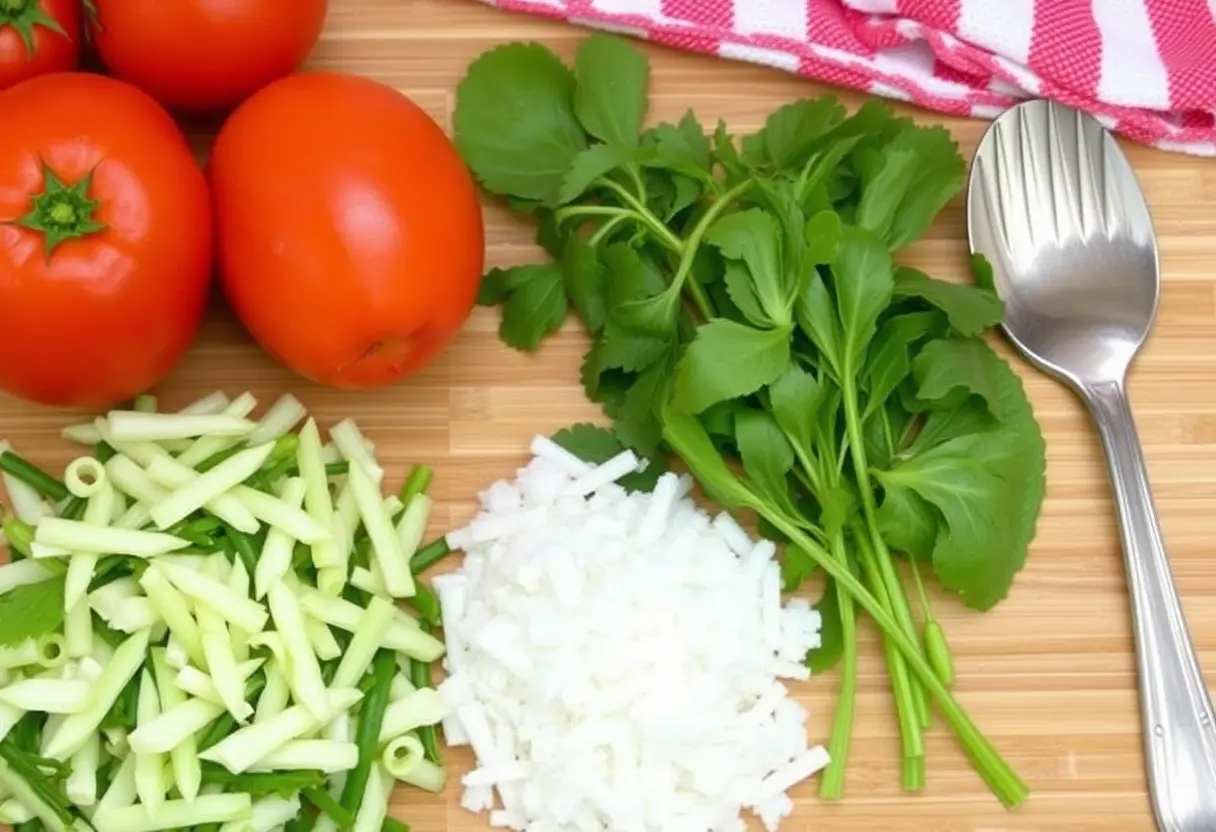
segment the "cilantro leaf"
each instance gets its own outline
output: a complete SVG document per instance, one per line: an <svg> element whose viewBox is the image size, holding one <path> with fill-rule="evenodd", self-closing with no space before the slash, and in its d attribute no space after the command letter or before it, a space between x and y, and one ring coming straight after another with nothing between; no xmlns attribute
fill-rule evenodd
<svg viewBox="0 0 1216 832"><path fill-rule="evenodd" d="M941 514L914 490L896 488L887 491L877 512L878 528L883 538L892 549L903 552L919 561L930 561L938 534Z"/></svg>
<svg viewBox="0 0 1216 832"><path fill-rule="evenodd" d="M889 397L908 376L911 370L907 342L901 339L897 327L894 332L890 327L884 325L870 346L868 357L866 361L867 371L862 381L867 393L867 399L862 418L866 419L881 409Z"/></svg>
<svg viewBox="0 0 1216 832"><path fill-rule="evenodd" d="M665 401L659 406L664 440L686 464L707 495L727 509L733 510L753 506L756 502L755 496L734 474L722 458L709 435L696 416L674 410L670 402Z"/></svg>
<svg viewBox="0 0 1216 832"><path fill-rule="evenodd" d="M509 269L496 268L490 269L483 277L480 284L477 299L478 304L484 306L495 306L506 300L509 295L530 279L534 272L535 267L518 267Z"/></svg>
<svg viewBox="0 0 1216 832"><path fill-rule="evenodd" d="M769 325L770 320L757 297L751 272L742 261L729 260L724 264L723 279L725 291L732 305L739 312L743 319L755 326L762 327Z"/></svg>
<svg viewBox="0 0 1216 832"><path fill-rule="evenodd" d="M794 363L768 388L769 403L777 422L785 434L803 455L809 455L815 443L814 433L819 409L826 404L823 386L808 372Z"/></svg>
<svg viewBox="0 0 1216 832"><path fill-rule="evenodd" d="M857 215L857 224L874 231L894 250L921 236L938 212L960 189L965 177L965 163L950 132L940 127L916 126L902 130L880 153L866 155L862 168L862 196Z"/></svg>
<svg viewBox="0 0 1216 832"><path fill-rule="evenodd" d="M37 583L20 586L0 596L0 647L18 645L29 639L35 639L54 631L62 624L64 617L64 596L66 576L59 575Z"/></svg>
<svg viewBox="0 0 1216 832"><path fill-rule="evenodd" d="M557 444L590 464L597 465L605 462L624 451L626 446L610 429L586 423L578 423L555 433L551 438ZM658 479L667 469L662 459L651 455L641 454L648 461L645 470L633 473L621 478L618 483L629 491L651 491Z"/></svg>
<svg viewBox="0 0 1216 832"><path fill-rule="evenodd" d="M811 557L803 550L788 543L783 549L780 562L783 592L795 592L807 578L814 574L817 566ZM773 539L773 535L766 532L764 536L768 539ZM825 620L821 625L821 631L828 626Z"/></svg>
<svg viewBox="0 0 1216 832"><path fill-rule="evenodd" d="M578 117L588 133L605 142L627 148L636 146L647 108L647 90L649 78L649 67L645 56L623 38L597 33L584 40L579 46L575 61L577 84L574 105Z"/></svg>
<svg viewBox="0 0 1216 832"><path fill-rule="evenodd" d="M696 335L687 348L677 370L674 395L676 406L685 412L699 413L717 402L748 395L773 382L789 367L791 328L757 329L731 321L718 319L699 326Z"/></svg>
<svg viewBox="0 0 1216 832"><path fill-rule="evenodd" d="M534 351L543 339L561 326L567 314L568 303L561 270L554 264L514 266L511 281L516 286L505 301L499 333L503 341L519 350Z"/></svg>
<svg viewBox="0 0 1216 832"><path fill-rule="evenodd" d="M608 296L606 270L598 258L597 251L578 236L572 235L567 242L564 257L561 265L566 293L588 332L597 333L604 325L607 316Z"/></svg>
<svg viewBox="0 0 1216 832"><path fill-rule="evenodd" d="M791 513L797 514L790 497L788 475L794 464L794 450L774 418L768 411L742 406L734 414L735 438L746 474L755 489Z"/></svg>
<svg viewBox="0 0 1216 832"><path fill-rule="evenodd" d="M837 258L842 226L839 215L833 211L825 209L816 213L807 221L804 234L807 247L803 254L805 263L809 265L828 264Z"/></svg>
<svg viewBox="0 0 1216 832"><path fill-rule="evenodd" d="M696 179L708 182L712 179L710 171L712 162L710 141L693 113L689 110L676 126L665 122L648 130L643 135L643 144L654 150L654 155L645 163L649 166L660 166Z"/></svg>
<svg viewBox="0 0 1216 832"><path fill-rule="evenodd" d="M628 161L630 157L628 151L615 144L595 144L579 153L573 160L562 182L558 198L559 204L565 204L577 200L600 177Z"/></svg>
<svg viewBox="0 0 1216 832"><path fill-rule="evenodd" d="M945 313L951 327L960 334L969 337L978 335L1001 322L1004 312L1003 303L993 291L974 286L935 279L914 268L902 266L895 271L894 296L916 298Z"/></svg>
<svg viewBox="0 0 1216 832"><path fill-rule="evenodd" d="M612 306L605 323L599 354L600 366L635 372L645 369L669 351L675 336L675 315L678 311L677 305L671 302L661 277L652 273L637 251L625 244L613 244L604 249L601 258L608 274L612 276L610 299Z"/></svg>
<svg viewBox="0 0 1216 832"><path fill-rule="evenodd" d="M553 52L538 44L513 43L495 48L473 61L458 88L456 106L453 118L455 142L462 156L482 185L492 192L555 205L566 173L574 160L587 146L585 135L574 112L575 77Z"/></svg>
<svg viewBox="0 0 1216 832"><path fill-rule="evenodd" d="M747 171L724 121L718 120L713 139L713 158L728 173L727 182L732 183L747 175Z"/></svg>
<svg viewBox="0 0 1216 832"><path fill-rule="evenodd" d="M838 315L835 310L835 302L829 293L825 281L816 271L811 276L807 286L799 296L795 305L795 315L799 328L817 348L827 366L838 378L844 369L843 360L844 335Z"/></svg>
<svg viewBox="0 0 1216 832"><path fill-rule="evenodd" d="M778 169L796 169L801 167L816 145L819 139L841 123L845 118L846 110L834 96L826 95L816 99L804 99L784 105L768 116L764 128L757 134L745 141L745 147L752 143L754 156Z"/></svg>
<svg viewBox="0 0 1216 832"><path fill-rule="evenodd" d="M639 374L626 394L615 417L615 428L617 436L627 445L646 455L650 455L656 452L661 442L661 426L658 419L658 405L666 391L672 372L672 361L669 357L655 362Z"/></svg>
<svg viewBox="0 0 1216 832"><path fill-rule="evenodd" d="M840 604L836 582L828 578L825 583L821 597L813 606L821 615L820 646L808 652L805 661L812 674L818 674L830 669L838 663L844 652L844 642Z"/></svg>
<svg viewBox="0 0 1216 832"><path fill-rule="evenodd" d="M879 239L872 234L855 227L844 227L841 233L837 255L832 264L837 305L842 326L843 340L840 359L848 368L856 367L864 356L865 350L874 333L879 313L889 305L893 290L893 266L889 255Z"/></svg>
<svg viewBox="0 0 1216 832"><path fill-rule="evenodd" d="M726 259L745 262L751 277L752 293L765 315L764 324L784 325L790 322L788 296L790 292L783 279L780 230L773 216L758 208L727 214L712 225L706 235L706 241L718 248ZM732 291L732 297L746 315L748 311Z"/></svg>
<svg viewBox="0 0 1216 832"><path fill-rule="evenodd" d="M990 349L981 341L974 339L940 339L927 343L912 362L912 371L917 384L917 397L924 402L936 402L937 406L960 407L968 396L978 396L983 400L989 411L999 421L1004 421L1004 413L995 380L991 374Z"/></svg>

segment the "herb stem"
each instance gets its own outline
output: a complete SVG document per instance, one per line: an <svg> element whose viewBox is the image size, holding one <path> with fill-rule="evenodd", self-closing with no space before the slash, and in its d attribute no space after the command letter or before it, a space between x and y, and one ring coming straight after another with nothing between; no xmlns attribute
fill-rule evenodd
<svg viewBox="0 0 1216 832"><path fill-rule="evenodd" d="M1025 800L1029 792L1025 783L974 723L934 673L915 641L909 639L891 615L847 568L840 564L798 528L797 524L771 506L753 496L752 507L759 512L795 545L812 557L873 619L907 660L909 666L936 700L946 722L955 733L977 772L1005 807L1014 808Z"/></svg>
<svg viewBox="0 0 1216 832"><path fill-rule="evenodd" d="M26 484L43 496L57 502L68 499L71 495L66 486L59 480L48 474L40 468L12 451L5 451L0 454L0 469Z"/></svg>
<svg viewBox="0 0 1216 832"><path fill-rule="evenodd" d="M875 580L880 580L885 586L891 612L905 634L915 643L917 638L917 631L903 586L895 569L892 557L878 528L877 511L862 429L855 377L852 368L846 366L841 378L842 401L845 414L846 438L852 460L868 536L873 549L878 570ZM915 698L920 724L926 728L930 722L929 704L923 691L918 691Z"/></svg>
<svg viewBox="0 0 1216 832"><path fill-rule="evenodd" d="M858 679L857 666L858 654L856 638L856 616L852 596L847 593L837 591L843 646L841 656L841 677L831 735L828 746L830 762L821 779L819 795L823 800L839 800L843 795L846 769L855 714ZM832 540L831 553L844 569L849 567L842 534L838 533Z"/></svg>
<svg viewBox="0 0 1216 832"><path fill-rule="evenodd" d="M908 558L915 588L921 605L923 617L926 623L933 620L930 604L923 582L916 559L910 555Z"/></svg>
<svg viewBox="0 0 1216 832"><path fill-rule="evenodd" d="M632 210L632 214L655 235L662 244L676 253L682 253L686 244L668 228L666 224L649 210L643 201L616 182L605 176L596 180L596 184L601 185L613 191Z"/></svg>
<svg viewBox="0 0 1216 832"><path fill-rule="evenodd" d="M620 216L611 219L601 225L588 239L588 245L593 248L597 247L617 227L622 223L626 221L630 217Z"/></svg>
<svg viewBox="0 0 1216 832"><path fill-rule="evenodd" d="M684 243L680 261L668 291L673 292L673 297L683 290L691 271L697 253L705 235L721 213L727 209L738 197L752 186L752 180L745 180L729 190L714 202L695 226ZM689 291L701 314L708 320L714 317L713 310L703 288L693 280Z"/></svg>

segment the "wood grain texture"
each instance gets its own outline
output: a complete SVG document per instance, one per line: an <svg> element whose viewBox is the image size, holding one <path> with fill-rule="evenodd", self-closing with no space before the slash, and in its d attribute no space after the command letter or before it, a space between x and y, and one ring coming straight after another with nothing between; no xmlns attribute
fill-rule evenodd
<svg viewBox="0 0 1216 832"><path fill-rule="evenodd" d="M865 631L860 702L846 798L840 805L822 805L809 784L794 791L797 813L782 829L1014 832L1129 832L1153 829L1145 787L1128 608L1116 528L1095 435L1070 394L1018 362L1048 439L1048 498L1027 566L1007 601L988 614L972 614L946 598L937 605L957 655L959 699L1030 784L1032 798L1014 814L1001 810L940 725L928 737L928 788L922 796L904 796L898 790L896 729L885 675L872 632ZM318 389L274 366L217 304L198 343L159 393L167 406L180 405L213 389L251 390L265 401L292 390L327 424L353 414L374 441L394 483L412 461L436 466L437 531L469 517L477 490L521 464L529 437L598 414L582 397L576 373L584 341L573 324L528 358L499 345L496 312L477 309L457 343L427 371L391 389L357 394ZM1133 374L1131 393L1180 590L1209 683L1216 681L1216 559L1211 558L1216 471L1216 168L1209 162L1132 147L1129 151L1157 221L1165 283L1157 327ZM448 126L455 82L470 59L500 41L523 38L543 40L567 56L585 32L574 27L509 15L466 0L332 0L332 13L312 65L365 74L397 86ZM652 119L673 119L691 106L706 123L724 117L736 132L754 128L780 103L821 92L813 85L775 71L649 48L653 69ZM0 398L0 435L41 464L59 467L74 456L57 431L76 417ZM450 786L441 797L399 790L394 811L417 832L455 832L488 828L459 808L459 776L471 762L466 754L449 752ZM963 278L966 261L961 198L952 203L928 235L903 256L936 276ZM487 205L490 265L508 265L538 258L527 227ZM830 726L835 680L825 676L797 689L811 711L812 740L823 741ZM918 118L946 123L970 154L985 125L916 113Z"/></svg>

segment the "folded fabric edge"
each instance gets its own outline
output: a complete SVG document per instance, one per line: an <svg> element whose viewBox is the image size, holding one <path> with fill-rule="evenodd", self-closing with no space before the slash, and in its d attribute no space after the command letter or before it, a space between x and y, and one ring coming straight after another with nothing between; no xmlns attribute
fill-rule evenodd
<svg viewBox="0 0 1216 832"><path fill-rule="evenodd" d="M1077 94L1050 80L1038 77L1027 68L991 54L952 35L911 21L900 34L906 41L901 47L874 48L875 59L774 35L746 35L680 21L668 22L640 15L604 13L580 2L576 11L561 0L479 0L505 11L534 15L633 38L680 50L771 67L819 82L909 104L928 111L960 117L989 120L1019 100L1031 97L1050 98L1093 114L1105 127L1133 142L1167 151L1216 158L1216 129L1180 126L1170 121L1178 116L1142 109L1113 106ZM898 62L885 61L886 67L874 66L877 57L918 44L949 65L964 57L969 66L987 66L1003 91L982 90L958 84L942 87L939 79L911 74ZM946 95L926 90L926 82L955 93Z"/></svg>

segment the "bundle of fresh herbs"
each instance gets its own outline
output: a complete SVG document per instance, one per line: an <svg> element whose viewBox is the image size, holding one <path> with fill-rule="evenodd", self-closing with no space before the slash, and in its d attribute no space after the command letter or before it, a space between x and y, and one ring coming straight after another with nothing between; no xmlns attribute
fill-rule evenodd
<svg viewBox="0 0 1216 832"><path fill-rule="evenodd" d="M951 654L921 582L926 572L976 610L1003 599L1026 556L1044 493L1044 443L1017 375L981 338L1003 315L982 261L975 263L977 286L942 281L893 261L891 253L919 237L963 183L965 164L946 129L916 125L873 100L851 115L831 96L787 104L769 116L764 128L735 142L721 121L710 138L694 116L644 129L649 73L646 58L623 40L596 34L580 44L573 70L542 45L515 43L496 48L473 62L459 88L455 124L458 147L484 187L538 222L538 239L553 261L488 272L480 302L504 307L500 335L512 347L532 351L575 310L592 339L581 373L586 392L612 420L611 432L580 426L557 437L570 449L595 459L627 446L653 459L652 476L672 453L690 469L706 492L729 509L755 512L764 533L783 542L785 588L793 591L817 568L826 573L824 646L807 657L814 671L840 663L842 680L821 796L842 795L857 683L857 615L866 612L882 632L902 738L902 785L910 791L924 788L924 735L934 703L995 795L1008 807L1022 802L1028 789L953 699Z"/></svg>

